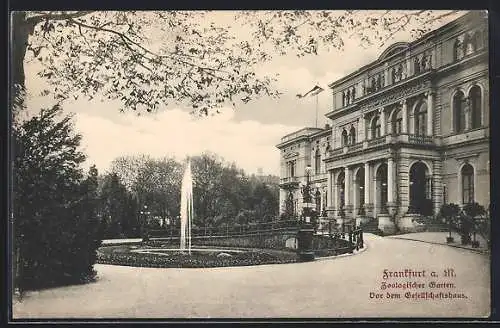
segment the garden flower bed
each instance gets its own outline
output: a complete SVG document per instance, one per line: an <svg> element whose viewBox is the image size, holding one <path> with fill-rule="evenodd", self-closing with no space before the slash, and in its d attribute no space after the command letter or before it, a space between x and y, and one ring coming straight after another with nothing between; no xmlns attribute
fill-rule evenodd
<svg viewBox="0 0 500 328"><path fill-rule="evenodd" d="M97 263L105 264L142 267L165 268L204 268L215 267L244 266L266 264L292 263L297 262L297 256L295 252L272 250L246 249L242 252L234 252L229 256L219 256L224 250L205 251L201 252L193 251L191 255L186 254L179 252L169 252L164 254L160 254L162 245L158 243L146 245L140 247L127 245L113 246L106 246L99 248L97 256ZM158 252L136 252L142 248L150 249L153 247L158 247Z"/></svg>

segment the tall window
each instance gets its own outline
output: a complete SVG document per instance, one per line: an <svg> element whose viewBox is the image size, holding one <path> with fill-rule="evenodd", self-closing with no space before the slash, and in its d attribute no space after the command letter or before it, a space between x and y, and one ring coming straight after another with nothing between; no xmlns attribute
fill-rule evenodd
<svg viewBox="0 0 500 328"><path fill-rule="evenodd" d="M290 177L295 177L295 161L291 161L290 164Z"/></svg>
<svg viewBox="0 0 500 328"><path fill-rule="evenodd" d="M342 135L342 146L347 146L348 144L348 135L346 130L344 129L343 128Z"/></svg>
<svg viewBox="0 0 500 328"><path fill-rule="evenodd" d="M479 87L477 86L473 86L470 91L469 94L470 104L471 124L471 128L479 128L481 125L481 91Z"/></svg>
<svg viewBox="0 0 500 328"><path fill-rule="evenodd" d="M474 171L471 165L469 164L465 164L467 165L464 165L461 171L462 181L462 203L465 204L473 203L474 201Z"/></svg>
<svg viewBox="0 0 500 328"><path fill-rule="evenodd" d="M463 56L463 51L462 42L458 39L456 39L456 40L453 47L454 55L454 59L455 61L460 60Z"/></svg>
<svg viewBox="0 0 500 328"><path fill-rule="evenodd" d="M415 74L419 74L420 72L420 62L418 57L415 57L414 60L414 72Z"/></svg>
<svg viewBox="0 0 500 328"><path fill-rule="evenodd" d="M350 142L351 144L355 144L356 142L356 131L354 127L352 126L351 126L349 134Z"/></svg>
<svg viewBox="0 0 500 328"><path fill-rule="evenodd" d="M425 135L426 133L427 113L427 103L422 101L417 107L415 111L415 134L418 135Z"/></svg>
<svg viewBox="0 0 500 328"><path fill-rule="evenodd" d="M321 155L319 149L317 149L315 155L315 170L316 174L318 174L320 173L321 165Z"/></svg>
<svg viewBox="0 0 500 328"><path fill-rule="evenodd" d="M393 114L392 127L392 133L395 134L400 134L402 131L402 119L403 119L401 110L397 109L396 111L397 112Z"/></svg>
<svg viewBox="0 0 500 328"><path fill-rule="evenodd" d="M453 100L453 106L454 124L455 132L460 133L464 131L465 129L465 110L466 100L464 95L463 92L459 91L454 95Z"/></svg>
<svg viewBox="0 0 500 328"><path fill-rule="evenodd" d="M372 139L377 138L381 136L381 127L379 117L378 115L373 119L371 128L372 130Z"/></svg>

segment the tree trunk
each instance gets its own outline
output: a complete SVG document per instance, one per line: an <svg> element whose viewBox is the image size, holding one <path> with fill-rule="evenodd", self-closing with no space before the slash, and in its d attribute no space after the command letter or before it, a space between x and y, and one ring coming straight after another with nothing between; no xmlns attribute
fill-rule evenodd
<svg viewBox="0 0 500 328"><path fill-rule="evenodd" d="M35 22L27 21L25 12L13 12L11 16L11 27L10 36L11 50L10 69L11 79L10 83L11 91L11 101L14 106L22 106L24 102L24 96L22 93L25 89L25 84L24 61L28 44L29 35L33 33Z"/></svg>
<svg viewBox="0 0 500 328"><path fill-rule="evenodd" d="M24 102L25 80L24 67L24 60L28 43L28 39L33 30L34 25L27 22L26 17L26 13L22 12L13 12L11 16L10 35L11 54L10 61L10 91L11 113L23 108ZM23 294L23 289L20 283L22 280L22 267L23 259L21 250L22 248L22 241L18 241L18 246L11 250L15 259L13 267L14 288L18 288L21 295ZM11 219L13 238L19 237L21 235L15 232L14 228L15 217L20 213L12 213ZM11 154L11 165L10 169L13 174L15 154Z"/></svg>

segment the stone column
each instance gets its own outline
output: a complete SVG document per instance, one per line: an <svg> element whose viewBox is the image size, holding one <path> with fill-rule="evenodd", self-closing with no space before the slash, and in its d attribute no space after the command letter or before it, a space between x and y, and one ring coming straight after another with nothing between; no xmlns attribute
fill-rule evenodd
<svg viewBox="0 0 500 328"><path fill-rule="evenodd" d="M387 188L388 186L387 193L388 191L387 199L388 203L393 203L394 201L394 183L395 185L394 176L394 161L392 157L389 157L387 163L388 168L387 175L388 180L387 183Z"/></svg>
<svg viewBox="0 0 500 328"><path fill-rule="evenodd" d="M468 99L466 100L465 113L465 130L467 130L471 129L471 113L470 100Z"/></svg>
<svg viewBox="0 0 500 328"><path fill-rule="evenodd" d="M396 186L395 173L395 163L393 158L392 156L388 158L387 165L388 169L387 174L388 181L387 182L387 208L390 215L391 215L395 214L396 210L395 195Z"/></svg>
<svg viewBox="0 0 500 328"><path fill-rule="evenodd" d="M415 127L414 116L414 112L410 110L408 124L408 133L411 134L415 134Z"/></svg>
<svg viewBox="0 0 500 328"><path fill-rule="evenodd" d="M402 107L402 133L404 134L408 133L408 117L407 102L405 98L401 103Z"/></svg>
<svg viewBox="0 0 500 328"><path fill-rule="evenodd" d="M360 120L359 119L358 132L358 142L362 142L362 141L366 140L366 136L365 121L364 115L362 113Z"/></svg>
<svg viewBox="0 0 500 328"><path fill-rule="evenodd" d="M386 87L384 86L389 85L389 66L387 61L384 66L385 66L384 73L384 85L381 87Z"/></svg>
<svg viewBox="0 0 500 328"><path fill-rule="evenodd" d="M439 213L440 208L444 201L443 188L442 173L441 175L442 167L442 162L436 159L433 163L433 175L431 180L432 182L432 186L431 190L433 203L434 207L434 214Z"/></svg>
<svg viewBox="0 0 500 328"><path fill-rule="evenodd" d="M337 179L334 179L334 173L332 170L332 207L334 207L334 210L337 215L338 213L338 205L339 207L338 192Z"/></svg>
<svg viewBox="0 0 500 328"><path fill-rule="evenodd" d="M364 165L364 200L366 204L369 204L370 202L370 191L369 193L370 187L370 167L369 162L365 162Z"/></svg>
<svg viewBox="0 0 500 328"><path fill-rule="evenodd" d="M353 213L354 218L357 215L359 207L359 203L358 205L359 199L357 194L358 192L359 186L357 180L356 182L356 177L353 173L353 179L352 184L353 186L352 191L352 195Z"/></svg>
<svg viewBox="0 0 500 328"><path fill-rule="evenodd" d="M433 134L433 111L434 113L433 106L433 92L431 91L430 90L427 94L427 134L428 136L432 136Z"/></svg>
<svg viewBox="0 0 500 328"><path fill-rule="evenodd" d="M344 175L345 179L344 180L345 185L344 186L344 195L345 205L347 206L351 204L350 201L349 193L350 189L350 171L348 167L345 167L344 172L345 172Z"/></svg>
<svg viewBox="0 0 500 328"><path fill-rule="evenodd" d="M371 216L372 214L372 208L373 204L371 203L370 196L370 178L371 174L370 170L370 166L369 162L365 162L364 165L364 173L365 171L364 180L364 196L365 208L365 212L367 216Z"/></svg>
<svg viewBox="0 0 500 328"><path fill-rule="evenodd" d="M372 194L373 198L373 216L376 217L378 213L378 206L379 198L377 194L378 193L377 182L377 178L376 174L375 167L373 167L372 177L373 177L372 181L373 183L373 190Z"/></svg>
<svg viewBox="0 0 500 328"><path fill-rule="evenodd" d="M351 178L350 174L351 172L347 166L345 167L344 180L345 181L344 190L345 210L346 218L351 216L352 210L352 205L350 197L350 183Z"/></svg>
<svg viewBox="0 0 500 328"><path fill-rule="evenodd" d="M413 75L412 62L412 61L410 57L410 53L408 51L406 54L406 65L407 77L409 77Z"/></svg>
<svg viewBox="0 0 500 328"><path fill-rule="evenodd" d="M332 206L332 200L331 202L332 194L332 182L333 184L332 177L332 171L328 170L330 171L327 171L327 197L325 207L329 207Z"/></svg>
<svg viewBox="0 0 500 328"><path fill-rule="evenodd" d="M332 149L336 149L337 147L337 141L336 134L337 128L335 125L332 129Z"/></svg>
<svg viewBox="0 0 500 328"><path fill-rule="evenodd" d="M386 121L385 108L382 108L381 111L380 118L381 132L381 136L387 135L386 134Z"/></svg>
<svg viewBox="0 0 500 328"><path fill-rule="evenodd" d="M368 126L367 127L366 131L367 135L365 139L368 140L372 139L372 127L370 123L370 120L366 120L368 121L366 122Z"/></svg>

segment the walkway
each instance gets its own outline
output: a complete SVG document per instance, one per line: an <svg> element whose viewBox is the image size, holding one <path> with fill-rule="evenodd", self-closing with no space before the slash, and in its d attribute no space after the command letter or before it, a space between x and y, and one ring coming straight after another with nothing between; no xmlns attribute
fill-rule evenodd
<svg viewBox="0 0 500 328"><path fill-rule="evenodd" d="M28 294L22 303L15 303L14 318L249 318L262 318L271 317L294 318L419 317L483 317L489 314L490 261L488 256L462 249L445 246L366 234L365 239L369 249L356 255L339 257L306 263L244 267L204 269L159 269L96 265L99 276L98 282L86 285L57 288ZM424 289L428 291L463 293L467 299L444 299L438 300L406 299L404 295L408 290L400 290L403 297L398 299L387 299L386 291L380 291L384 269L395 271L410 269L414 271L426 270L426 278L434 270L440 275L436 282L453 283L453 289ZM397 279L387 281L404 283L411 281L422 283L433 281L429 278ZM452 268L457 277L444 278L444 269ZM385 298L370 298L370 292L382 293ZM399 291L393 288L392 293Z"/></svg>
<svg viewBox="0 0 500 328"><path fill-rule="evenodd" d="M419 233L412 233L400 235L390 236L389 238L403 239L407 240L411 240L425 242L435 244L446 245L459 248L467 249L473 251L488 254L489 250L486 240L481 236L477 234L476 239L480 243L478 248L474 248L470 245L462 245L460 236L457 232L452 232L452 236L454 239L454 243L446 243L446 239L450 234L447 232L421 232Z"/></svg>

